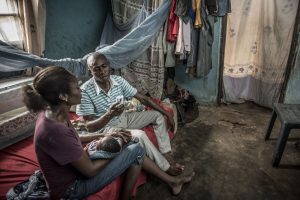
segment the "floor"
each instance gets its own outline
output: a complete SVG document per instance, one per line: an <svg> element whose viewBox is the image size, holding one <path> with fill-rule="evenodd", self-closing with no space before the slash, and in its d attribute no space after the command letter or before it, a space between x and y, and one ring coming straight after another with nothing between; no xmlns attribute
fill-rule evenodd
<svg viewBox="0 0 300 200"><path fill-rule="evenodd" d="M178 162L186 164L186 172L193 170L197 173L192 182L184 186L182 192L177 196L172 196L167 185L163 183L155 177L149 177L148 182L139 188L138 193L134 200L171 200L175 199L190 200L208 200L212 199L229 200L235 200L239 199L246 200L266 200L270 199L275 200L300 200L300 151L295 144L300 138L300 131L293 131L291 133L280 164L279 168L272 168L271 161L273 152L280 127L280 122L276 121L270 140L264 141L265 130L271 115L271 110L263 108L251 103L236 105L237 104L228 105L223 105L219 107L207 106L198 106L199 115L197 118L183 127L179 128L178 133L172 142L174 156Z"/></svg>

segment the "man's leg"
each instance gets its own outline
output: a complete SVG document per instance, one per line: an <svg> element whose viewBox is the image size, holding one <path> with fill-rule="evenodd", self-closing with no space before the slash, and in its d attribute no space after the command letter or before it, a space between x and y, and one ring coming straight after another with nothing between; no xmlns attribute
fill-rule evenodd
<svg viewBox="0 0 300 200"><path fill-rule="evenodd" d="M162 114L157 111L151 111L138 112L134 112L128 113L125 115L127 118L127 128L130 129L139 129L143 128L148 125L151 124L153 125L154 131L157 139L160 152L163 154L167 153L171 151L171 147L170 140L166 127L165 120Z"/></svg>
<svg viewBox="0 0 300 200"><path fill-rule="evenodd" d="M126 129L131 132L132 136L135 137L139 138L139 144L144 148L146 156L153 160L156 165L163 171L170 175L175 176L176 176L182 173L185 167L177 163L173 165L170 165L169 161L161 154L149 139L145 132L141 130L135 129Z"/></svg>
<svg viewBox="0 0 300 200"><path fill-rule="evenodd" d="M169 169L170 165L166 158L162 155L152 143L149 139L144 131L135 129L131 129L127 131L130 131L133 137L137 137L139 139L139 143L144 149L147 156L157 164L162 171L166 171Z"/></svg>

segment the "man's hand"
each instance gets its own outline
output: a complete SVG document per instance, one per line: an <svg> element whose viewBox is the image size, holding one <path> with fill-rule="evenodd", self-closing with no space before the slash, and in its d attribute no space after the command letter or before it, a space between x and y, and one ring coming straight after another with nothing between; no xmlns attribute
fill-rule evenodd
<svg viewBox="0 0 300 200"><path fill-rule="evenodd" d="M86 127L89 132L94 132L99 130L106 126L110 121L113 117L118 116L124 111L124 105L120 103L115 103L111 105L107 112L103 115L99 117L95 117L94 115L83 116L83 117L86 122Z"/></svg>
<svg viewBox="0 0 300 200"><path fill-rule="evenodd" d="M167 116L168 125L172 132L173 130L174 132L175 124L173 117L170 113L167 113L166 117Z"/></svg>
<svg viewBox="0 0 300 200"><path fill-rule="evenodd" d="M121 139L125 142L123 143L128 143L132 138L132 136L130 132L131 131L121 130L117 132L115 132L111 134L110 135L114 137L118 137L123 138Z"/></svg>
<svg viewBox="0 0 300 200"><path fill-rule="evenodd" d="M124 111L125 107L122 103L117 103L119 102L115 103L109 108L109 113L110 113L112 117L119 116Z"/></svg>

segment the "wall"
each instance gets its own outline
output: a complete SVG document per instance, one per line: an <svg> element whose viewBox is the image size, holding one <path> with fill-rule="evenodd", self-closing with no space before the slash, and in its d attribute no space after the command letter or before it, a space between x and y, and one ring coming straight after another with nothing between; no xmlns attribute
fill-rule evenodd
<svg viewBox="0 0 300 200"><path fill-rule="evenodd" d="M109 10L110 0L68 0L46 0L46 10L47 14L46 25L45 52L45 57L52 58L62 58L66 57L77 58L81 57L94 50L99 43L101 34L106 17L107 11ZM0 90L0 116L1 120L0 127L1 132L0 149L19 141L31 135L33 132L35 121L35 116L25 112L25 108L13 109L19 107L24 104L21 101L21 95L20 84L18 87L10 89ZM3 114L2 112L7 112Z"/></svg>
<svg viewBox="0 0 300 200"><path fill-rule="evenodd" d="M300 55L300 17L300 5L299 3L297 13L294 30L294 36L296 41L292 40L292 46L296 44L295 52L295 56L293 62L294 62L294 66L292 66L292 68L289 79L287 85L287 90L286 88L284 103L296 104L300 104Z"/></svg>
<svg viewBox="0 0 300 200"><path fill-rule="evenodd" d="M46 8L47 14L46 25L45 48L45 57L50 58L63 58L67 57L74 58L79 58L94 50L99 43L102 29L105 21L108 8L110 4L108 0L74 0L70 1L52 0L46 0Z"/></svg>
<svg viewBox="0 0 300 200"><path fill-rule="evenodd" d="M299 33L297 48L296 52L297 52L296 56L295 65L291 72L287 87L287 90L286 90L284 103L296 104L300 104L300 35Z"/></svg>
<svg viewBox="0 0 300 200"><path fill-rule="evenodd" d="M212 68L209 73L206 77L191 79L185 74L185 66L177 66L176 71L175 80L176 84L190 91L195 97L198 103L207 104L215 104L217 101L218 88L219 70L219 60L220 44L220 40L221 26L222 18L218 18L217 22L214 25L214 38L212 54L213 61L212 64Z"/></svg>

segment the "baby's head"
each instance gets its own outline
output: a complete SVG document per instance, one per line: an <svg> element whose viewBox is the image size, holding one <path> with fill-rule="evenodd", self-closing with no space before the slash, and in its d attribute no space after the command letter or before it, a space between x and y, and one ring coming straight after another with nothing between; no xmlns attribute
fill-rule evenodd
<svg viewBox="0 0 300 200"><path fill-rule="evenodd" d="M109 135L107 135L101 139L99 144L98 147L99 149L97 150L101 150L113 153L119 152L121 149L121 145L118 141L117 139L119 138L115 138Z"/></svg>

